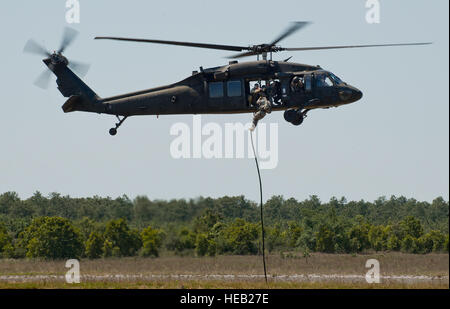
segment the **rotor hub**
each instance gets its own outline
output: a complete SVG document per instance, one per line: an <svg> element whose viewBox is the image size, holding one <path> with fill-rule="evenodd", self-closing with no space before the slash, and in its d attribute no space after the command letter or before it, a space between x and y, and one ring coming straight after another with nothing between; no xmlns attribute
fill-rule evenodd
<svg viewBox="0 0 450 309"><path fill-rule="evenodd" d="M51 53L50 59L53 65L61 64L67 65L69 64L68 59L59 52L54 51L52 55Z"/></svg>

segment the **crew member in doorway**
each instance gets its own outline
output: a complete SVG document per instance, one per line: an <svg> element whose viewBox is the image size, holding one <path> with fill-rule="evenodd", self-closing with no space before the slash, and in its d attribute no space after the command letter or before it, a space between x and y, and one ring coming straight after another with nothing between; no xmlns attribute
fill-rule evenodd
<svg viewBox="0 0 450 309"><path fill-rule="evenodd" d="M268 98L267 99L267 95L265 87L260 87L259 84L255 84L255 85L251 92L252 96L252 102L254 102L257 107L257 111L254 113L253 117L252 126L249 131L253 131L256 127L258 123L258 121L265 117L266 113L271 113L271 104Z"/></svg>
<svg viewBox="0 0 450 309"><path fill-rule="evenodd" d="M297 77L294 77L291 83L291 89L293 92L297 92L304 91L304 85L300 77L296 76Z"/></svg>
<svg viewBox="0 0 450 309"><path fill-rule="evenodd" d="M270 91L269 90L269 95L271 98L274 105L279 105L281 100L282 95L281 92L281 84L279 81L275 80L271 80L270 83L269 87Z"/></svg>

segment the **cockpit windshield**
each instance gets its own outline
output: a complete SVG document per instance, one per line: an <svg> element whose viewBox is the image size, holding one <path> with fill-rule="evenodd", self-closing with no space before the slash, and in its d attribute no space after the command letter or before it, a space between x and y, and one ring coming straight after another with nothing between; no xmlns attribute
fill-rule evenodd
<svg viewBox="0 0 450 309"><path fill-rule="evenodd" d="M334 82L336 84L342 84L343 82L340 78L333 74L334 73L329 72L330 79L331 78Z"/></svg>
<svg viewBox="0 0 450 309"><path fill-rule="evenodd" d="M333 82L330 78L330 77L323 73L321 73L315 75L315 83L316 87L320 88L321 87L331 87L333 86Z"/></svg>

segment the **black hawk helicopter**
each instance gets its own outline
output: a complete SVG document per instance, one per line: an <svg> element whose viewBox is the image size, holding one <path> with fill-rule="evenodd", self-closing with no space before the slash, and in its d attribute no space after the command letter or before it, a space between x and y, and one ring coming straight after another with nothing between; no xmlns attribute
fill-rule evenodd
<svg viewBox="0 0 450 309"><path fill-rule="evenodd" d="M234 59L250 56L257 56L257 61L239 63L235 59L227 65L204 69L200 67L199 71L193 71L191 76L173 84L105 98L101 98L76 75L70 68L82 76L88 71L89 65L78 62L70 61L62 54L79 33L71 28L65 29L61 46L58 50L51 53L34 41L29 39L23 51L47 56L43 61L50 71L46 70L34 83L43 88L47 86L51 71L57 76L57 87L64 97L70 98L61 106L64 112L82 111L115 115L119 121L108 132L115 136L117 130L129 116L142 115L197 114L227 114L256 112L258 107L252 100L251 83L265 83L267 95L274 111L284 110L284 119L295 125L300 125L310 110L320 108L328 108L356 102L363 96L361 91L343 81L333 73L325 70L318 66L288 62L290 57L283 61L272 61L272 53L284 51L301 51L389 46L424 45L432 43L414 43L312 47L287 48L276 45L283 39L309 24L309 22L294 22L280 35L270 43L248 46L238 46L159 40L112 37L98 37L94 39L102 39L174 45L241 52L229 57Z"/></svg>

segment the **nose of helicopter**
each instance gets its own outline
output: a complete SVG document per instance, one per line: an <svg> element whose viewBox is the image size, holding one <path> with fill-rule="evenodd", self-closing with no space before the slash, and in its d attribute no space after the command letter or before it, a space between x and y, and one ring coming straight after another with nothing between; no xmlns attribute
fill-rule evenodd
<svg viewBox="0 0 450 309"><path fill-rule="evenodd" d="M354 89L352 91L352 96L353 102L355 102L361 99L363 95L362 91L361 91L358 89L354 87L353 87Z"/></svg>
<svg viewBox="0 0 450 309"><path fill-rule="evenodd" d="M355 87L348 85L347 86L345 90L345 96L341 96L341 100L342 98L345 102L347 104L355 102L361 99L363 95L362 91L361 91Z"/></svg>
<svg viewBox="0 0 450 309"><path fill-rule="evenodd" d="M361 91L355 87L351 86L352 85L345 84L345 86L343 87L338 91L339 97L341 104L349 104L357 101L361 99L363 95Z"/></svg>
<svg viewBox="0 0 450 309"><path fill-rule="evenodd" d="M355 101L357 101L362 98L362 91L356 88L355 89L354 95L355 97Z"/></svg>

